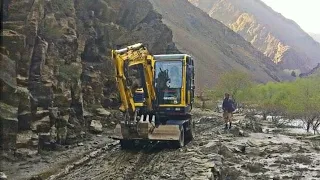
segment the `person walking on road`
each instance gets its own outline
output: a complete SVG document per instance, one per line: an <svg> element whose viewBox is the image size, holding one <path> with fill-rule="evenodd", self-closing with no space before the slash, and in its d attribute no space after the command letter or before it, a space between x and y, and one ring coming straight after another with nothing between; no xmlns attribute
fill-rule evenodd
<svg viewBox="0 0 320 180"><path fill-rule="evenodd" d="M225 129L231 129L232 119L232 112L235 110L233 101L230 99L230 95L227 93L225 93L225 97L223 101L222 107L223 111L223 117L225 121Z"/></svg>

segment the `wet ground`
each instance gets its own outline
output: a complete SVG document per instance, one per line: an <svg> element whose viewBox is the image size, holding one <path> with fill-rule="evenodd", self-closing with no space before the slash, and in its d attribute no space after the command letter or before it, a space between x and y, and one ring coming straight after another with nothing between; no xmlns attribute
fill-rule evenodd
<svg viewBox="0 0 320 180"><path fill-rule="evenodd" d="M229 131L224 130L220 115L207 112L195 111L196 133L195 139L183 148L175 149L164 143L147 144L132 150L122 150L117 141L109 139L104 136L94 137L91 141L85 142L83 146L79 146L60 152L54 152L50 155L36 156L27 161L13 163L4 171L10 179L20 179L33 177L52 179L117 179L121 180L134 179L150 179L154 180L161 179L183 180L188 179L196 180L211 179L227 179L231 180L240 179L248 180L253 179L320 179L320 140L318 136L308 136L286 135L268 128L268 122L262 122L260 129L258 123L247 120L241 115L236 115L233 128Z"/></svg>

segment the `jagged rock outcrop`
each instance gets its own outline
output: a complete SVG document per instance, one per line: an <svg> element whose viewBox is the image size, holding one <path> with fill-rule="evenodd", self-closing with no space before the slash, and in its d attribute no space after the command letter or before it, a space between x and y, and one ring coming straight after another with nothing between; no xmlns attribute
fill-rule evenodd
<svg viewBox="0 0 320 180"><path fill-rule="evenodd" d="M81 56L83 64L83 74L82 74L84 94L84 101L85 105L90 104L102 104L106 107L117 105L118 103L115 84L113 74L112 63L110 60L110 49L138 42L141 42L147 45L149 50L154 53L177 52L172 41L172 32L161 21L161 16L153 11L152 6L149 2L145 0L131 1L127 0L119 1L94 1L78 0L76 4L77 20L79 31L79 37L82 41L80 47L82 50Z"/></svg>
<svg viewBox="0 0 320 180"><path fill-rule="evenodd" d="M3 30L1 34L2 45L0 49L1 57L0 65L1 91L0 109L1 113L1 144L3 149L15 149L18 131L32 131L32 133L48 133L53 126L57 126L58 137L59 129L63 129L64 137L76 137L71 133L80 133L81 129L89 127L89 119L84 117L85 108L95 114L97 108L103 107L108 108L117 107L119 103L114 76L114 69L111 60L111 49L128 45L139 42L145 43L152 53L178 52L172 40L172 34L169 28L161 22L161 16L153 10L152 5L146 0L139 0L135 1L127 0L49 0L43 1L37 0L15 1L4 0L3 17ZM56 125L61 121L66 122L62 127ZM19 136L19 141L26 142L20 138L25 136Z"/></svg>
<svg viewBox="0 0 320 180"><path fill-rule="evenodd" d="M280 65L284 69L299 69L303 72L307 72L319 63L320 51L320 44L314 40L306 33L293 21L285 18L280 14L274 11L260 0L249 0L245 1L233 0L214 0L210 1L206 0L188 0L193 3L193 4L209 14L213 18L218 20L242 36L256 48L269 57L276 63Z"/></svg>

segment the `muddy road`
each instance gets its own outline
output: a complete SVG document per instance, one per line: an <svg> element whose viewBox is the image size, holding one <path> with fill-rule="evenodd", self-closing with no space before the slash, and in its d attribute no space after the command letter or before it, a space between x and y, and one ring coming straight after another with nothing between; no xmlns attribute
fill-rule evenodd
<svg viewBox="0 0 320 180"><path fill-rule="evenodd" d="M272 132L264 133L264 129L269 127L266 125L253 125L240 115L235 117L236 121L235 125L232 130L228 131L223 130L223 124L219 115L211 116L208 114L201 117L196 117L196 135L194 141L188 143L184 148L178 149L174 149L165 143L160 143L142 146L132 150L122 150L118 144L110 147L91 160L76 167L51 179L117 179L121 180L134 179L170 179L174 180L197 179L201 180L206 179L300 179L320 179L320 153L318 148L319 140L311 138L307 139L300 136L290 136Z"/></svg>
<svg viewBox="0 0 320 180"><path fill-rule="evenodd" d="M117 179L121 179L125 180L130 179L181 179L181 180L194 178L201 179L208 179L211 175L211 166L214 164L207 162L201 166L198 162L205 160L200 157L198 160L194 147L198 147L204 135L216 127L218 122L209 124L205 123L201 124L199 122L199 118L197 118L198 125L196 131L196 136L194 141L189 142L184 148L176 149L168 143L163 143L143 144L131 150L122 150L119 144L105 149L103 153L87 162L67 172L63 173L58 176L52 177L49 179Z"/></svg>
<svg viewBox="0 0 320 180"><path fill-rule="evenodd" d="M70 152L63 152L63 156L59 152L46 158L48 162L35 163L35 159L23 164L12 164L11 171L7 175L13 179L28 179L36 177L32 179L50 179L83 180L90 179L97 180L104 179L121 180L160 179L185 180L189 179L196 180L214 179L223 180L227 179L231 180L282 179L291 179L316 180L320 179L320 136L310 136L289 134L282 130L271 128L272 125L266 122L247 119L242 115L235 115L235 121L232 129L226 132L224 128L221 115L203 111L195 113L196 128L195 139L182 148L176 149L165 143L146 144L131 150L122 150L118 142L107 138L103 136L90 143L84 143L84 146L76 147L76 151L70 147ZM63 164L57 162L62 159L70 159ZM22 167L29 168L27 172Z"/></svg>

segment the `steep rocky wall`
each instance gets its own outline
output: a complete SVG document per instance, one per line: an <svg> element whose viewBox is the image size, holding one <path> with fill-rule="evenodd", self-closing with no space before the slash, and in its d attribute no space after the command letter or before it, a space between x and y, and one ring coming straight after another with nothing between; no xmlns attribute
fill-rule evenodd
<svg viewBox="0 0 320 180"><path fill-rule="evenodd" d="M14 149L18 141L15 134L19 131L31 131L36 134L49 132L50 128L55 125L58 117L69 123L68 130L79 132L85 124L84 112L94 110L100 107L111 108L118 106L117 92L114 80L114 69L110 57L112 48L120 47L139 42L145 43L152 53L178 52L172 42L172 33L161 21L161 16L153 11L152 5L146 0L45 0L34 0L16 1L4 0L3 25L1 52L1 79L1 98L0 102L1 118L1 136L2 148L7 149ZM68 137L74 136L69 132ZM56 113L60 111L60 117Z"/></svg>
<svg viewBox="0 0 320 180"><path fill-rule="evenodd" d="M146 44L151 53L158 54L156 53L177 52L175 46L172 42L172 33L161 21L161 16L153 11L152 5L148 1L144 0L131 1L129 0L116 1L118 0L100 1L76 0L77 23L80 42L79 48L81 53L83 68L82 79L83 77L84 101L85 105L90 104L102 104L107 107L117 104L115 85L114 81L112 63L110 57L110 51L111 49L139 42Z"/></svg>
<svg viewBox="0 0 320 180"><path fill-rule="evenodd" d="M294 22L285 18L280 14L274 11L259 0L249 0L245 1L231 0L188 0L196 6L208 13L211 17L220 21L242 36L256 48L269 57L276 63L285 69L299 69L303 72L306 72L310 70L319 63L320 49L320 44L315 41Z"/></svg>

